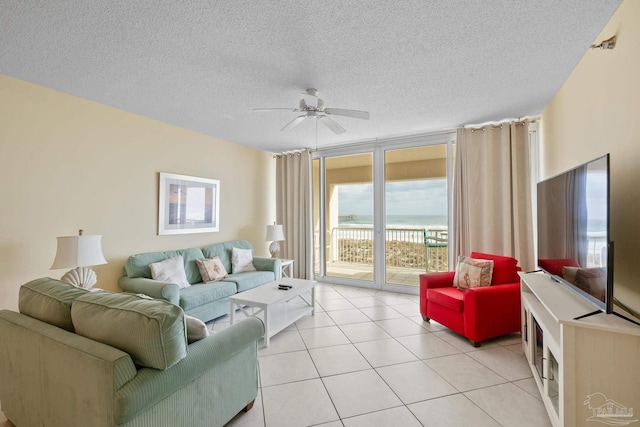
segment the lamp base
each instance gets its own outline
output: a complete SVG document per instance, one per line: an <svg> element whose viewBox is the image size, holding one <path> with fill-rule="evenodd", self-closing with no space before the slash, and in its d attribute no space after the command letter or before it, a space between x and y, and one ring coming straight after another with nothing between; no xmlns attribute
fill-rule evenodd
<svg viewBox="0 0 640 427"><path fill-rule="evenodd" d="M280 250L280 246L278 242L277 241L273 241L269 246L269 251L271 255L272 258L277 258L278 254Z"/></svg>
<svg viewBox="0 0 640 427"><path fill-rule="evenodd" d="M91 289L97 282L97 278L96 274L92 269L85 267L78 267L69 271L62 276L61 281L68 283L74 286L83 288L87 289Z"/></svg>

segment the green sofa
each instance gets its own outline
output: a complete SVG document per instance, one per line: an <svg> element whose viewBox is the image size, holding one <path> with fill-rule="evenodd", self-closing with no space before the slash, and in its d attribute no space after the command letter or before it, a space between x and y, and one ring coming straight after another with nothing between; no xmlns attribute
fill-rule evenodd
<svg viewBox="0 0 640 427"><path fill-rule="evenodd" d="M250 409L258 393L257 354L257 341L264 332L263 322L256 318L249 318L191 344L187 344L184 312L178 307L167 302L124 293L90 292L53 279L43 278L23 285L20 290L20 313L8 310L0 310L0 403L5 416L16 426L133 426L223 426L240 411ZM104 336L100 341L91 337Z"/></svg>
<svg viewBox="0 0 640 427"><path fill-rule="evenodd" d="M191 248L173 251L143 253L130 256L125 263L125 275L119 279L119 286L126 292L146 294L154 298L165 300L181 307L186 314L206 322L229 313L230 306L229 297L235 294L281 278L281 260L254 256L253 263L257 271L232 273L231 254L234 247L242 249L254 249L248 240L237 240L212 245L202 248ZM182 254L188 281L192 286L180 289L177 284L161 282L151 278L150 264L171 258ZM195 259L210 258L218 256L229 274L227 278L217 282L203 283L197 264Z"/></svg>

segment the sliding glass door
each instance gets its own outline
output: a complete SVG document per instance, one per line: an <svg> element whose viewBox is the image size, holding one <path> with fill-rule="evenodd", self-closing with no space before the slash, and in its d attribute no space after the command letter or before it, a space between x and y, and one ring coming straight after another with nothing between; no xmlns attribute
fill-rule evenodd
<svg viewBox="0 0 640 427"><path fill-rule="evenodd" d="M447 134L401 141L382 141L369 147L345 148L317 152L313 161L313 197L315 274L318 280L372 287L376 289L406 287L416 290L419 284L419 274L429 271L446 271L449 265L448 254L449 214L454 135Z"/></svg>

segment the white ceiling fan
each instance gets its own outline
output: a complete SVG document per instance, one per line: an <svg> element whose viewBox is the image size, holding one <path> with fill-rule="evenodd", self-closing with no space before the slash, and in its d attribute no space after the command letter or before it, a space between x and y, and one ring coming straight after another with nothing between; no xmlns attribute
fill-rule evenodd
<svg viewBox="0 0 640 427"><path fill-rule="evenodd" d="M356 118L365 120L369 120L369 113L366 111L347 109L325 107L324 102L318 95L317 89L309 88L302 94L315 98L316 102L315 105L309 105L304 97L300 100L298 108L257 108L253 110L257 112L274 111L281 111L283 110L303 113L295 118L283 127L280 131L290 130L302 122L305 118L314 118L320 120L332 131L338 135L347 132L342 126L328 116L330 115L341 116Z"/></svg>

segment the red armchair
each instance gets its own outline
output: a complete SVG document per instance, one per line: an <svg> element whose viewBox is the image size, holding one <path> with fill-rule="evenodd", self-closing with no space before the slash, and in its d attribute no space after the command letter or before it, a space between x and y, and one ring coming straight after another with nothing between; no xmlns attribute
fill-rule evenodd
<svg viewBox="0 0 640 427"><path fill-rule="evenodd" d="M470 258L494 260L494 269L490 286L461 290L453 286L455 271L429 273L420 275L420 309L423 319L427 322L431 319L466 337L477 347L486 339L521 331L520 280L517 273L520 269L515 258L472 252Z"/></svg>

